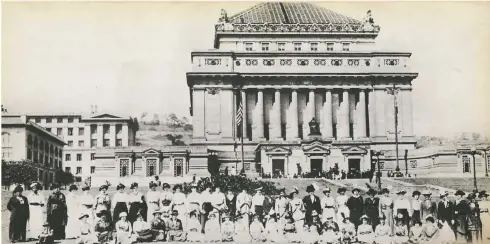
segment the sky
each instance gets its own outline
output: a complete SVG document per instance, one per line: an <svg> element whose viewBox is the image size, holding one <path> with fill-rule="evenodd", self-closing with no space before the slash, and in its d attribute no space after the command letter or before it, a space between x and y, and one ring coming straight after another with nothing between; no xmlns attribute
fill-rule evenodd
<svg viewBox="0 0 490 244"><path fill-rule="evenodd" d="M189 89L186 83L186 72L191 71L191 51L196 50L205 50L213 48L214 26L219 17L221 9L225 9L230 16L257 4L253 2L213 2L209 3L135 2L3 2L2 15L2 104L12 113L87 113L91 104L96 104L100 110L116 114L139 116L142 112L157 113L167 113L174 112L181 116L189 116ZM412 53L411 66L420 76L413 81L413 100L414 128L416 135L453 137L458 132L478 132L490 137L490 2L316 2L316 4L359 20L364 17L367 10L371 9L375 23L382 28L376 41L377 49Z"/></svg>

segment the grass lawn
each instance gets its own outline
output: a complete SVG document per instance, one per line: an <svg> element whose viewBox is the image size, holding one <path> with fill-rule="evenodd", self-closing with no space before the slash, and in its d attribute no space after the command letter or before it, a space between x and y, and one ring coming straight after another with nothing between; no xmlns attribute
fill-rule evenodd
<svg viewBox="0 0 490 244"><path fill-rule="evenodd" d="M466 192L471 192L474 188L474 183L473 178L431 178L426 177L422 178L396 178L396 180L407 182L412 184L419 185L429 184L439 186L456 190L462 190ZM477 182L478 190L485 190L490 191L490 178L477 178Z"/></svg>

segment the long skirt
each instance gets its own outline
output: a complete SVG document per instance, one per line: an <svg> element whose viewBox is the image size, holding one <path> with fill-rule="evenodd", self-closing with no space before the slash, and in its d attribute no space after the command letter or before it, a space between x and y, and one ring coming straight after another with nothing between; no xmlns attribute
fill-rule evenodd
<svg viewBox="0 0 490 244"><path fill-rule="evenodd" d="M402 213L403 217L402 223L408 227L408 230L410 230L410 218L408 212L408 210L406 209L398 209L397 215Z"/></svg>
<svg viewBox="0 0 490 244"><path fill-rule="evenodd" d="M53 236L55 240L60 240L65 239L65 231L64 218L62 211L54 211L50 214L48 214L47 218L47 222L48 222L50 227L53 231Z"/></svg>
<svg viewBox="0 0 490 244"><path fill-rule="evenodd" d="M30 218L29 216L28 226L29 232L27 233L27 237L30 238L34 239L38 239L39 237L42 233L44 228L43 229L44 218L43 209L44 208L39 205L30 205L29 208L29 212Z"/></svg>
<svg viewBox="0 0 490 244"><path fill-rule="evenodd" d="M262 206L257 206L256 204L254 211L255 209L255 213L258 217L260 222L263 223L264 211L264 207Z"/></svg>
<svg viewBox="0 0 490 244"><path fill-rule="evenodd" d="M26 240L26 235L27 219L23 218L14 218L10 220L9 229L9 237L11 241L17 241L21 240L22 241Z"/></svg>
<svg viewBox="0 0 490 244"><path fill-rule="evenodd" d="M187 237L185 232L181 231L174 230L170 230L168 233L168 236L167 241L170 242L175 241L186 241Z"/></svg>
<svg viewBox="0 0 490 244"><path fill-rule="evenodd" d="M131 233L127 232L117 232L116 237L116 244L130 244L136 241L136 235L132 235Z"/></svg>
<svg viewBox="0 0 490 244"><path fill-rule="evenodd" d="M390 228L390 234L393 234L394 232L394 225L393 210L391 208L381 209L382 214L384 215L386 219L386 223Z"/></svg>
<svg viewBox="0 0 490 244"><path fill-rule="evenodd" d="M361 224L361 220L360 219L362 215L362 211L350 211L350 219L351 221L355 226L357 230L357 227Z"/></svg>
<svg viewBox="0 0 490 244"><path fill-rule="evenodd" d="M200 242L204 241L204 235L199 231L189 231L187 235L187 241L192 242Z"/></svg>
<svg viewBox="0 0 490 244"><path fill-rule="evenodd" d="M91 234L86 234L88 235L81 235L76 239L75 243L78 244L92 244L96 242L98 242L98 238L96 236Z"/></svg>
<svg viewBox="0 0 490 244"><path fill-rule="evenodd" d="M367 234L358 234L358 241L361 243L367 243L372 244L374 241L374 233L371 233Z"/></svg>
<svg viewBox="0 0 490 244"><path fill-rule="evenodd" d="M68 219L66 229L66 238L69 239L76 238L80 236L80 221L78 218L80 214L79 209L77 206L68 206Z"/></svg>
<svg viewBox="0 0 490 244"><path fill-rule="evenodd" d="M467 220L465 215L460 215L462 214L458 215L457 215L455 219L455 229L456 243L467 243L468 241L468 229L467 231L468 225Z"/></svg>
<svg viewBox="0 0 490 244"><path fill-rule="evenodd" d="M322 218L322 223L326 222L326 221L328 217L332 217L336 223L337 219L336 221L336 216L335 209L332 207L328 207L323 209Z"/></svg>
<svg viewBox="0 0 490 244"><path fill-rule="evenodd" d="M133 223L136 221L138 214L142 214L144 219L147 216L143 213L144 207L144 203L138 202L134 202L130 204L130 206L128 216L127 218L129 222Z"/></svg>
<svg viewBox="0 0 490 244"><path fill-rule="evenodd" d="M159 208L159 204L157 203L148 203L147 220L149 220L153 219L153 212Z"/></svg>
<svg viewBox="0 0 490 244"><path fill-rule="evenodd" d="M482 231L480 230L470 230L468 236L469 234L469 241L472 243L484 243L483 239L482 238Z"/></svg>
<svg viewBox="0 0 490 244"><path fill-rule="evenodd" d="M202 214L201 215L201 219L202 233L204 233L204 230L206 222L207 222L209 213L213 210L213 207L211 203L209 202L204 202L202 206L203 206L204 213Z"/></svg>
<svg viewBox="0 0 490 244"><path fill-rule="evenodd" d="M421 211L419 210L413 210L413 211L411 219L412 224L416 223L414 222L417 221L421 221Z"/></svg>
<svg viewBox="0 0 490 244"><path fill-rule="evenodd" d="M128 208L126 202L116 202L115 205L113 215L113 226L115 226L115 225L119 219L119 217L120 213L124 212L128 213Z"/></svg>

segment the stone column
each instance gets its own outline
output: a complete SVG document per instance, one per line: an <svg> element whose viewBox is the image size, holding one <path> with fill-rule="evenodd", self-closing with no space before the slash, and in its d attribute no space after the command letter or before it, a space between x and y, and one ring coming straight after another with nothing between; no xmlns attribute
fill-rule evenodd
<svg viewBox="0 0 490 244"><path fill-rule="evenodd" d="M338 116L339 120L339 129L337 137L341 139L347 139L350 137L349 132L349 95L348 90L343 90L342 97L342 102L339 107L340 112L339 110Z"/></svg>
<svg viewBox="0 0 490 244"><path fill-rule="evenodd" d="M127 147L129 142L129 140L128 135L129 137L128 124L126 123L122 125L122 145L123 147Z"/></svg>
<svg viewBox="0 0 490 244"><path fill-rule="evenodd" d="M241 94L242 112L242 133L244 140L247 139L247 109L246 92L245 90L241 90Z"/></svg>
<svg viewBox="0 0 490 244"><path fill-rule="evenodd" d="M193 140L200 139L204 139L205 137L205 90L203 89L198 89L194 88L192 93L193 99L192 97L193 105L192 103L193 115L192 121L193 123Z"/></svg>
<svg viewBox="0 0 490 244"><path fill-rule="evenodd" d="M402 100L401 107L399 107L399 112L403 113L402 114L403 126L403 130L402 135L405 137L412 137L413 135L413 120L412 105L411 90L402 90L401 93L402 94L401 98Z"/></svg>
<svg viewBox="0 0 490 244"><path fill-rule="evenodd" d="M254 139L263 140L264 138L264 111L263 94L263 90L259 89L257 92L257 101L255 109L257 110L256 113L257 111L256 121L254 121L254 123L256 127L257 135L254 136Z"/></svg>
<svg viewBox="0 0 490 244"><path fill-rule="evenodd" d="M366 138L366 107L365 100L366 102L365 92L364 90L360 90L359 94L359 98L358 111L356 120L357 124L357 131L356 129L357 134L356 137L359 138Z"/></svg>
<svg viewBox="0 0 490 244"><path fill-rule="evenodd" d="M110 126L109 137L110 135L109 141L110 139L110 147L115 147L116 145L116 126L115 124L111 124Z"/></svg>
<svg viewBox="0 0 490 244"><path fill-rule="evenodd" d="M103 126L102 124L98 124L97 127L97 147L103 147L104 145L103 146L104 135Z"/></svg>
<svg viewBox="0 0 490 244"><path fill-rule="evenodd" d="M92 147L91 143L92 143L91 129L90 124L85 124L84 127L84 132L83 139L84 137L86 147Z"/></svg>
<svg viewBox="0 0 490 244"><path fill-rule="evenodd" d="M299 138L298 117L298 105L297 90L292 90L291 102L289 106L288 123L288 127L290 127L291 134L287 134L287 138L293 139L297 139Z"/></svg>
<svg viewBox="0 0 490 244"><path fill-rule="evenodd" d="M322 132L323 138L327 138L330 139L333 137L332 118L332 97L331 90L327 90L326 93L325 101L323 105L323 128Z"/></svg>
<svg viewBox="0 0 490 244"><path fill-rule="evenodd" d="M376 107L376 117L375 115L376 121L375 120L376 125L376 136L379 137L386 137L386 124L385 111L386 93L384 90L380 89L381 90L375 90L375 97L376 103L375 101Z"/></svg>
<svg viewBox="0 0 490 244"><path fill-rule="evenodd" d="M270 140L281 140L281 125L280 96L280 91L281 90L277 89L274 94L274 102L271 115L270 118Z"/></svg>
<svg viewBox="0 0 490 244"><path fill-rule="evenodd" d="M308 138L306 137L310 134L309 123L315 116L315 97L314 90L309 90L308 95L308 101L306 105L305 110L303 113L303 138Z"/></svg>
<svg viewBox="0 0 490 244"><path fill-rule="evenodd" d="M376 102L374 92L370 91L368 95L368 103L369 129L369 133L370 137L374 137L376 134L376 122L375 124L376 118L375 120L376 113L375 109L376 107L375 100Z"/></svg>

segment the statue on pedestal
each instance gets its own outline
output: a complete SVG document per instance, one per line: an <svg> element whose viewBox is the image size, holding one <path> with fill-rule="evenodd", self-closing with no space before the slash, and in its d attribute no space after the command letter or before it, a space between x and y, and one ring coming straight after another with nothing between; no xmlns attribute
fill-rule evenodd
<svg viewBox="0 0 490 244"><path fill-rule="evenodd" d="M366 17L363 20L362 29L365 31L373 31L374 29L374 20L371 13L371 10L368 10L367 13Z"/></svg>
<svg viewBox="0 0 490 244"><path fill-rule="evenodd" d="M314 119L316 118L312 118L312 119L309 123L310 132L309 136L316 135L321 135L319 127L319 123Z"/></svg>

